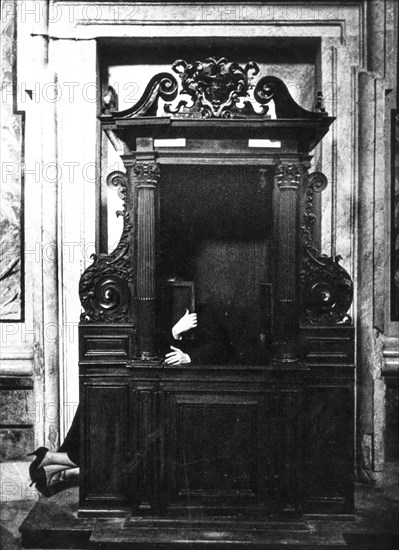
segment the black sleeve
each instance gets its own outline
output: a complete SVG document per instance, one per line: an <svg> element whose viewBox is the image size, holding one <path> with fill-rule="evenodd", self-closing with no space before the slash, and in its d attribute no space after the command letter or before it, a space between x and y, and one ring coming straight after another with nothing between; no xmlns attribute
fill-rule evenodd
<svg viewBox="0 0 399 550"><path fill-rule="evenodd" d="M192 340L183 337L183 344L180 349L189 355L192 364L222 364L229 358L231 347L228 337L219 320L210 306L199 306L196 308L198 321L197 328L194 332L194 336ZM176 341L176 347L179 347L179 341Z"/></svg>

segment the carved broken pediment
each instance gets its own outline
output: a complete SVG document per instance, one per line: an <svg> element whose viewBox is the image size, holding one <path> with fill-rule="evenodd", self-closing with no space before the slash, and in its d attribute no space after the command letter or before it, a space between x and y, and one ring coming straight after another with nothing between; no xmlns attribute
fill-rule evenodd
<svg viewBox="0 0 399 550"><path fill-rule="evenodd" d="M110 92L104 96L103 112L107 115L116 118L160 117L166 115L175 118L269 118L269 102L274 101L276 118L314 120L319 120L327 116L322 105L321 91L317 96L315 111L309 111L299 106L292 97L287 87L282 80L274 76L264 76L255 81L261 70L255 61L249 61L244 67L236 62L230 62L224 57L218 59L210 57L203 61L196 61L192 63L179 59L172 64L172 71L180 78L180 85L174 75L166 72L157 74L151 79L139 101L132 107L123 111L118 112L110 106L117 105L117 100L114 96L110 99ZM160 98L166 103L161 105Z"/></svg>
<svg viewBox="0 0 399 550"><path fill-rule="evenodd" d="M103 112L108 115L118 116L118 118L134 118L146 116L157 116L159 99L166 101L172 101L177 97L178 91L178 83L175 77L169 73L164 72L156 75L151 79L147 85L143 94L137 103L131 108L121 111L116 111L109 107L109 102L107 93L103 98ZM114 97L112 101L115 105L117 102L117 98Z"/></svg>

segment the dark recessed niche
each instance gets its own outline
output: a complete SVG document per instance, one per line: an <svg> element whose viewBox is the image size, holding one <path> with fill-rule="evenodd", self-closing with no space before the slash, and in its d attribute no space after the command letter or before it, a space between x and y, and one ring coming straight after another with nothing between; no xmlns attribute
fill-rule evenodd
<svg viewBox="0 0 399 550"><path fill-rule="evenodd" d="M189 267L196 262L204 247L204 243L211 241L219 244L221 248L228 245L237 247L259 243L263 246L270 242L272 229L273 212L272 201L272 178L269 174L270 185L263 188L259 180L259 169L255 167L225 166L163 166L162 171L160 230L161 228L161 270L165 276L176 276L190 278L195 278Z"/></svg>
<svg viewBox="0 0 399 550"><path fill-rule="evenodd" d="M246 166L163 166L161 174L160 197L160 243L158 261L158 275L161 281L173 277L194 282L197 303L211 305L232 344L235 360L241 363L251 362L264 364L268 342L261 342L259 335L271 331L263 317L265 308L263 283L270 281L274 267L272 236L273 207L272 203L273 181L271 171L267 177L267 185L261 185L259 178L259 168ZM270 305L266 308L270 313Z"/></svg>
<svg viewBox="0 0 399 550"><path fill-rule="evenodd" d="M252 60L262 63L315 63L320 46L320 38L293 38L289 37L277 38L231 38L213 36L215 37L147 38L98 38L99 62L108 65L132 65L141 63L154 64L173 63L174 59L183 58L188 61L202 60L209 56L216 57L226 57L232 61L244 62Z"/></svg>

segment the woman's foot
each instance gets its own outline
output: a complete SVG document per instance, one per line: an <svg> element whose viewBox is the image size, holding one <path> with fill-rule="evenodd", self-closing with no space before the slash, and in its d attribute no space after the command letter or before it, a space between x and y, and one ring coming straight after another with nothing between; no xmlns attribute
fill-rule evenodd
<svg viewBox="0 0 399 550"><path fill-rule="evenodd" d="M64 482L67 486L71 487L72 486L78 486L79 484L80 467L75 467L75 468L71 468L60 472L60 481Z"/></svg>
<svg viewBox="0 0 399 550"><path fill-rule="evenodd" d="M78 484L79 476L79 468L76 467L72 468L67 468L63 465L52 465L48 466L44 466L38 470L36 480L36 489L47 498L67 488Z"/></svg>
<svg viewBox="0 0 399 550"><path fill-rule="evenodd" d="M50 496L50 487L56 480L58 476L52 481L53 476L60 472L68 470L76 470L77 466L68 456L66 452L51 451L45 447L40 447L27 456L35 456L35 460L29 465L29 472L31 480L31 486L36 482L36 487L40 492L46 496Z"/></svg>

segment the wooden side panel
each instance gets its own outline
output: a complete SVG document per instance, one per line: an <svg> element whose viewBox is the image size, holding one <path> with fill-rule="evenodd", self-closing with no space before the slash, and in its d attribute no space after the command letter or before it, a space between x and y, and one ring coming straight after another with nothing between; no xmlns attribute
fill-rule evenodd
<svg viewBox="0 0 399 550"><path fill-rule="evenodd" d="M346 365L350 365L354 363L354 326L341 325L343 326L301 327L301 340L303 348L303 357L307 364L312 365Z"/></svg>
<svg viewBox="0 0 399 550"><path fill-rule="evenodd" d="M155 513L159 512L162 508L162 498L160 490L160 433L158 413L158 390L150 383L144 384L140 383L133 383L130 392L130 417L132 428L130 435L128 456L129 460L128 466L130 481L132 489L132 505L133 513L144 513L150 509Z"/></svg>
<svg viewBox="0 0 399 550"><path fill-rule="evenodd" d="M128 385L111 385L88 381L84 385L83 389L84 393L83 425L83 461L81 491L81 504L83 508L88 505L95 508L119 509L120 505L127 503L129 485L127 468L128 414Z"/></svg>

